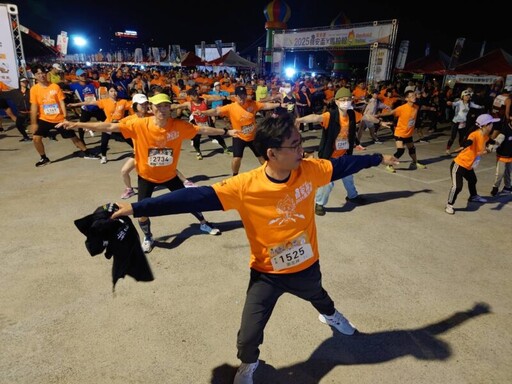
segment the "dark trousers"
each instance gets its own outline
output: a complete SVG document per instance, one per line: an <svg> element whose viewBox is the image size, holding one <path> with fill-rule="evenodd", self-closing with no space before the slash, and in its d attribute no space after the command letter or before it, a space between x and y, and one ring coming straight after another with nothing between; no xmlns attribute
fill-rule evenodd
<svg viewBox="0 0 512 384"><path fill-rule="evenodd" d="M452 186L449 193L448 200L448 204L453 205L455 202L458 195L461 191L463 187L463 179L467 179L470 197L477 195L476 185L477 181L476 175L473 169L469 170L461 166L454 162L452 162L450 168L451 177L452 181Z"/></svg>
<svg viewBox="0 0 512 384"><path fill-rule="evenodd" d="M177 176L169 180L162 183L155 183L142 178L139 174L138 179L138 201L151 197L154 191L157 186L164 186L172 192L173 191L185 188L184 184ZM192 212L190 213L200 221L204 220L204 215L200 212Z"/></svg>
<svg viewBox="0 0 512 384"><path fill-rule="evenodd" d="M335 311L334 303L322 286L320 267L318 261L307 269L293 274L270 274L251 270L250 279L243 311L240 328L237 339L238 358L244 363L253 363L257 361L260 353L259 348L263 341L264 329L280 296L285 293L289 293L310 302L320 314L332 315Z"/></svg>
<svg viewBox="0 0 512 384"><path fill-rule="evenodd" d="M26 139L30 138L29 137L26 131L26 128L28 124L30 116L27 112L26 114L19 113L16 117L16 121L15 123L16 127L22 136Z"/></svg>
<svg viewBox="0 0 512 384"><path fill-rule="evenodd" d="M131 139L127 139L123 137L121 133L117 132L110 133L102 132L101 135L101 143L100 147L101 155L105 157L108 149L108 144L111 138L115 138L116 140L123 141L130 145L133 149L133 143Z"/></svg>
<svg viewBox="0 0 512 384"><path fill-rule="evenodd" d="M461 123L453 123L451 129L451 134L449 140L447 144L447 148L450 149L454 142L457 136L458 133L458 138L459 146L462 147L462 145L467 133L467 126L463 128L459 129L459 124Z"/></svg>
<svg viewBox="0 0 512 384"><path fill-rule="evenodd" d="M200 145L201 138L202 136L201 134L197 134L193 139L193 146L197 153L201 154ZM224 136L218 135L211 136L209 135L207 136L211 139L216 139L221 146L224 150L227 149L227 145L223 137Z"/></svg>
<svg viewBox="0 0 512 384"><path fill-rule="evenodd" d="M91 110L91 111L83 109L80 110L80 116L79 121L82 122L89 122L93 116L97 121L105 121L106 117L106 116L103 110L98 108L98 109ZM79 131L79 138L84 142L85 133L85 129L79 128L78 133Z"/></svg>

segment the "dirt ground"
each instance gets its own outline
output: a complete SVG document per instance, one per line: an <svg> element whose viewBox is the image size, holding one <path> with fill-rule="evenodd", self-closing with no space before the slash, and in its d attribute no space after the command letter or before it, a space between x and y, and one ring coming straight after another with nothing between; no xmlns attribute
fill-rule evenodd
<svg viewBox="0 0 512 384"><path fill-rule="evenodd" d="M204 216L223 231L217 238L200 232L197 220L190 214L154 218L152 228L158 243L148 257L155 279L151 282L137 282L130 277L120 280L113 294L111 278L112 261L100 255L91 258L84 245L84 236L75 228L73 221L92 212L99 205L120 200L123 186L119 170L130 152L126 144L111 140L108 164L76 157L73 144L59 137L57 142L44 141L52 163L39 169L33 165L39 159L31 143L22 143L16 128L0 133L0 200L4 218L0 223L0 380L1 384L109 383L230 384L239 361L236 356L236 337L249 276L247 239L236 212L207 212ZM512 382L512 313L511 247L512 196L492 197L486 205L469 203L466 183L457 201L455 216L445 214L444 208L449 188L449 158L443 156L447 135L443 132L434 135L429 143L417 143L418 158L429 166L426 170L408 171L409 158L406 153L396 174L386 173L383 166L361 171L355 178L358 191L372 202L364 207L345 204L345 191L338 181L327 206L327 215L317 218L324 285L342 312L357 326L359 333L349 338L336 333L318 321L314 307L290 295L282 296L267 327L255 380L255 384L356 384L385 383L502 384ZM230 157L219 152L218 146L204 138L204 160L198 162L188 141L184 143L179 169L198 185L209 185L230 175ZM487 155L477 171L479 194L489 196L494 176L494 155ZM394 142L383 132L384 145L370 145L366 152L394 153ZM258 162L248 150L242 163L242 171L255 167ZM318 145L319 131L305 133L306 147ZM88 147L99 148L99 135L87 138Z"/></svg>

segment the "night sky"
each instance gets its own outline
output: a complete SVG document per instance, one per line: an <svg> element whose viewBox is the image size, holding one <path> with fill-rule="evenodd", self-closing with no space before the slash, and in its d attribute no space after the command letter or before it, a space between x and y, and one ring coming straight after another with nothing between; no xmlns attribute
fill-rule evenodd
<svg viewBox="0 0 512 384"><path fill-rule="evenodd" d="M115 31L136 30L139 34L139 41L152 46L166 47L171 44L179 44L184 50L191 50L204 39L209 45L219 38L224 42L236 42L238 51L244 56L255 55L258 46L265 46L265 18L263 10L270 1L206 1L198 0L180 3L180 8L189 6L189 10L178 12L177 2L145 1L132 5L125 1L88 1L80 2L65 0L22 0L9 2L18 5L20 23L40 34L50 36L54 39L61 30L67 31L68 35L83 34L91 43L90 52L102 48L107 51L109 42ZM440 50L450 55L457 37L466 37L466 44L461 57L473 58L477 56L485 40L487 52L495 48L503 48L508 52L512 52L512 34L506 26L509 22L506 10L493 5L486 9L483 2L476 10L459 2L446 2L441 6L428 6L427 2L404 3L393 1L350 1L345 5L333 6L331 1L306 0L302 1L288 0L291 11L288 28L308 28L328 26L341 12L353 23L362 23L377 20L399 19L397 47L401 40L410 40L409 60L423 56L428 43L431 53ZM469 18L463 16L462 12L472 14Z"/></svg>

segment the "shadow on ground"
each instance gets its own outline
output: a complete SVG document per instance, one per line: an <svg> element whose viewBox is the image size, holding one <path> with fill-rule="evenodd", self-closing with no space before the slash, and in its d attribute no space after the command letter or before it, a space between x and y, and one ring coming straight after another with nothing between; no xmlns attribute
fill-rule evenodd
<svg viewBox="0 0 512 384"><path fill-rule="evenodd" d="M254 383L291 384L318 384L334 367L342 365L354 365L377 364L408 356L412 356L419 360L446 360L453 354L450 345L436 337L447 331L475 317L485 314L491 313L488 303L477 303L467 311L457 312L444 320L416 329L393 330L373 333L357 333L350 337L342 335L334 331L332 336L319 345L307 360L290 366L277 369L261 360L259 365L254 375ZM212 370L211 384L232 384L237 367L224 364Z"/></svg>

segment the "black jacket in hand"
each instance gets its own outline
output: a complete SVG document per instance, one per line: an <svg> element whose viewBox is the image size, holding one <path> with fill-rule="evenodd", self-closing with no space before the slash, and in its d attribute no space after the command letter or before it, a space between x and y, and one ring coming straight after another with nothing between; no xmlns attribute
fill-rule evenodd
<svg viewBox="0 0 512 384"><path fill-rule="evenodd" d="M113 257L112 277L113 281L113 290L119 278L123 278L127 275L131 276L137 281L152 281L154 278L151 269L141 246L138 233L130 218L126 216L111 220L111 216L118 207L114 204L106 204L96 209L93 213L74 221L78 230L86 236L85 244L87 249L91 256L95 256L105 251L105 257L109 259Z"/></svg>

